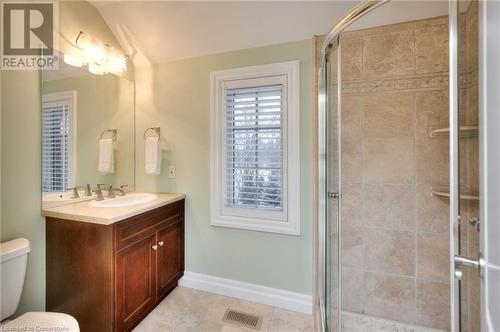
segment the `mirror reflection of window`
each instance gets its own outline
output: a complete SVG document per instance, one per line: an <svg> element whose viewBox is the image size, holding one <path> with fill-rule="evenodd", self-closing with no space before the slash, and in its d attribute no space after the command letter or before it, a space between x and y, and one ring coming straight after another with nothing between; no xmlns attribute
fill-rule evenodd
<svg viewBox="0 0 500 332"><path fill-rule="evenodd" d="M43 95L42 109L42 187L43 193L65 192L67 189L75 186L76 164L75 150L76 142L76 125L75 121L76 105L76 91L67 91L63 92L53 93Z"/></svg>

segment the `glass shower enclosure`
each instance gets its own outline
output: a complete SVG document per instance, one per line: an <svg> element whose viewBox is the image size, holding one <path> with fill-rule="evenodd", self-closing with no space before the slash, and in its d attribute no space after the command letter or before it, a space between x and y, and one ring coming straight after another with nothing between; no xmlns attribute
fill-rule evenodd
<svg viewBox="0 0 500 332"><path fill-rule="evenodd" d="M439 184L424 182L422 186L426 205L439 204L442 227L439 234L442 244L449 240L449 251L444 244L439 253L433 251L430 256L441 255L440 267L445 266L449 258L450 269L431 270L439 273L439 281L432 280L436 275L424 276L416 274L416 257L410 258L409 268L399 280L405 279L426 286L440 286L442 291L440 303L442 329L454 331L474 331L479 329L479 286L481 277L477 270L481 263L479 249L479 163L478 90L478 25L477 2L461 2L450 0L447 14L442 11L437 15L412 21L401 20L397 24L423 24L424 19L439 23L445 32L437 44L439 53L444 56L443 65L437 72L448 79L439 88L444 100L439 111L442 116L439 123L430 123L437 120L436 115L428 110L429 103L423 107L428 117L425 123L421 123L420 137L423 147L439 152L444 168L438 180L443 181ZM354 7L326 36L321 47L318 77L318 190L317 196L318 212L318 245L317 290L320 318L320 331L342 331L342 227L342 194L347 192L347 184L342 190L342 153L341 84L342 80L341 47L346 35L341 33L363 16L390 0L367 0ZM413 255L427 244L440 241L425 242L427 236L435 240L435 234L420 226L413 226L416 230L408 237L414 245L404 248ZM407 88L407 94L419 93L422 101L438 88L424 86L417 92ZM412 301L417 298L416 287L408 292ZM426 215L431 219L437 220L436 211L432 211ZM436 181L435 170L428 168L432 176L430 181ZM377 195L378 202L392 199ZM377 104L384 104L385 100L378 95ZM385 247L389 253L395 247L390 244ZM407 318L400 321L411 321L416 322L416 318ZM412 228L406 228L405 232L410 233ZM346 50L343 57L350 57ZM423 244L418 244L419 235ZM385 270L374 272L391 273ZM370 240L378 239L373 235ZM349 293L344 289L345 296Z"/></svg>
<svg viewBox="0 0 500 332"><path fill-rule="evenodd" d="M340 128L341 124L340 101L341 95L340 44L340 33L362 16L390 0L367 0L353 8L327 35L322 46L320 68L318 78L318 157L319 161L318 168L318 219L319 223L318 242L318 294L320 309L320 330L325 331L340 331L341 313L340 303L341 295L341 274L340 267L341 225L340 221L341 211L340 199L341 191L341 141Z"/></svg>

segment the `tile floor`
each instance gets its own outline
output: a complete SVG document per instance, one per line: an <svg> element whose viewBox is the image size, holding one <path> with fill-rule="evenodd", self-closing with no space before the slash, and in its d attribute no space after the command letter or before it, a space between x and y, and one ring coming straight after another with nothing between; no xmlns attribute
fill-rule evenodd
<svg viewBox="0 0 500 332"><path fill-rule="evenodd" d="M135 328L134 332L222 332L254 332L257 331L221 321L228 308L248 313L263 316L263 321L260 331L267 332L314 332L313 316L294 312L251 302L179 286L165 299ZM407 324L360 314L343 311L342 332L446 332L444 331Z"/></svg>
<svg viewBox="0 0 500 332"><path fill-rule="evenodd" d="M179 286L165 299L135 328L133 332L166 332L171 331L180 332L184 331L189 332L255 332L255 330L223 322L222 318L228 308L252 314L260 315L264 318L260 331L271 332L314 332L314 325L313 316L285 310L269 306L204 292Z"/></svg>
<svg viewBox="0 0 500 332"><path fill-rule="evenodd" d="M446 331L408 324L361 314L343 311L342 315L343 319L342 324L342 332L446 332Z"/></svg>

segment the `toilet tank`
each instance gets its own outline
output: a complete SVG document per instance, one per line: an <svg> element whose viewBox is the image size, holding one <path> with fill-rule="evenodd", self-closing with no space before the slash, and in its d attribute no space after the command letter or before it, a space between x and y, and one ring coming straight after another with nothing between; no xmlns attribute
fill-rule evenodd
<svg viewBox="0 0 500 332"><path fill-rule="evenodd" d="M27 263L27 258L30 251L30 244L28 240L23 238L12 240L0 244L0 259L1 263L0 270L0 293L1 299L0 312L1 320L3 320L16 312L21 296L25 278Z"/></svg>

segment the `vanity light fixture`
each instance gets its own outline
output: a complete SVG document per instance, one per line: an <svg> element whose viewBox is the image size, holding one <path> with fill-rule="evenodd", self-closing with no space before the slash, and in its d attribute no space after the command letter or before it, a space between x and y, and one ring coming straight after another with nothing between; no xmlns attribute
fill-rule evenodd
<svg viewBox="0 0 500 332"><path fill-rule="evenodd" d="M126 71L127 67L126 61L128 57L116 49L95 39L93 39L88 35L80 31L80 32L75 41L76 49L71 53L65 54L64 59L65 63L73 66L80 67L84 65L88 65L88 71L94 74L101 75L111 72L118 74Z"/></svg>
<svg viewBox="0 0 500 332"><path fill-rule="evenodd" d="M101 65L94 63L90 63L88 66L88 71L93 74L100 75L102 75L106 73L105 67L104 69Z"/></svg>
<svg viewBox="0 0 500 332"><path fill-rule="evenodd" d="M64 62L70 65L77 67L82 67L83 65L84 64L82 59L81 56L75 55L76 54L66 53L68 54L64 54Z"/></svg>

